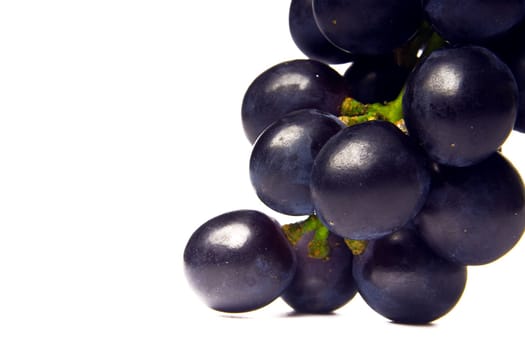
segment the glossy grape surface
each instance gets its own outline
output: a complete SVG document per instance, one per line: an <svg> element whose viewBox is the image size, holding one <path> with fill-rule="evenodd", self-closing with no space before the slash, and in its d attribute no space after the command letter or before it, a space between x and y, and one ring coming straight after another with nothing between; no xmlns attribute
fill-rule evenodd
<svg viewBox="0 0 525 350"><path fill-rule="evenodd" d="M344 237L356 239L375 239L399 229L415 216L425 200L430 184L430 175L427 159L412 140L391 123L382 121L372 121L346 128L331 138L321 150L314 162L311 186L312 199L318 216L331 231Z"/></svg>
<svg viewBox="0 0 525 350"><path fill-rule="evenodd" d="M405 228L397 232L374 241L370 241L363 254L355 256L353 272L360 294L370 307L383 316L395 322L413 324L421 324L431 322L446 314L456 305L462 294L466 283L467 273L466 268L447 261L438 256L428 248L415 231L411 228Z"/></svg>
<svg viewBox="0 0 525 350"><path fill-rule="evenodd" d="M337 47L354 54L380 54L387 53L400 46L410 39L420 26L422 18L421 4L419 0L370 0L366 1L358 0L313 0L314 17L322 33Z"/></svg>
<svg viewBox="0 0 525 350"><path fill-rule="evenodd" d="M297 312L302 313L329 313L341 307L347 303L356 295L357 289L352 275L353 255L346 245L343 239L331 233L328 238L330 253L329 257L322 259L313 258L308 255L308 244L314 235L313 231L304 235L294 247L297 258L297 270L293 280L282 295L283 300Z"/></svg>
<svg viewBox="0 0 525 350"><path fill-rule="evenodd" d="M509 68L496 56L485 48L473 46L450 48L433 51L412 73L407 83L403 104L406 126L411 137L416 139L436 162L454 166L467 166L483 160L499 148L511 132L516 119L518 91L515 80Z"/></svg>
<svg viewBox="0 0 525 350"><path fill-rule="evenodd" d="M454 43L472 44L473 43L482 43L507 33L525 18L525 0L464 0L460 1L452 0L423 0L423 4L425 12L430 22L437 32L446 39Z"/></svg>
<svg viewBox="0 0 525 350"><path fill-rule="evenodd" d="M190 238L184 252L184 265L187 278L190 284L210 308L225 312L247 312L263 307L278 298L291 281L295 272L296 260L294 252L275 221L262 213L250 210L241 210L223 214L209 220L196 230Z"/></svg>
<svg viewBox="0 0 525 350"><path fill-rule="evenodd" d="M473 166L460 168L441 167L433 183L427 202L417 217L416 221L422 236L433 250L448 260L462 265L477 265L489 263L499 258L509 251L519 240L525 228L525 193L520 176L511 164L498 152L486 160Z"/></svg>
<svg viewBox="0 0 525 350"><path fill-rule="evenodd" d="M313 213L314 208L311 200L310 189L311 170L315 158L323 145L345 125L334 116L317 110L306 109L290 113L267 128L255 142L250 159L250 178L258 196L265 204L274 210L289 215L307 215Z"/></svg>
<svg viewBox="0 0 525 350"><path fill-rule="evenodd" d="M267 70L260 75L250 84L243 98L241 111L244 130L249 140L253 143L263 130L275 121L281 118L286 114L300 109L311 108L338 115L341 104L347 94L345 85L342 76L329 66L317 61L304 59L284 62L276 65Z"/></svg>
<svg viewBox="0 0 525 350"><path fill-rule="evenodd" d="M329 64L340 64L352 61L352 55L334 46L320 31L315 21L313 13L312 0L292 0L289 11L289 25L290 33L295 44L308 58L320 61Z"/></svg>

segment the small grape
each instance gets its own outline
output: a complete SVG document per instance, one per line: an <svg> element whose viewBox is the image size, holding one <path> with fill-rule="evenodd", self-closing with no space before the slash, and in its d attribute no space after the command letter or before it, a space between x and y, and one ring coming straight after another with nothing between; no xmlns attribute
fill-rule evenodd
<svg viewBox="0 0 525 350"><path fill-rule="evenodd" d="M385 102L394 100L401 91L409 74L408 70L398 65L395 60L393 55L383 55L379 56L361 56L355 57L352 63L343 75L351 97L363 103L368 103Z"/></svg>
<svg viewBox="0 0 525 350"><path fill-rule="evenodd" d="M370 307L380 314L394 322L412 324L422 324L431 322L447 314L458 302L466 285L467 271L465 267L457 265L443 259L434 253L424 242L412 227L408 226L398 231L385 237L369 242L364 252L354 258L353 274L358 286L359 293Z"/></svg>
<svg viewBox="0 0 525 350"><path fill-rule="evenodd" d="M346 88L342 76L328 65L312 60L300 59L280 63L263 72L250 84L243 98L241 111L244 130L250 142L254 143L256 139L264 129L288 113L298 110L308 108L321 110L334 115L338 115L340 107L347 94Z"/></svg>
<svg viewBox="0 0 525 350"><path fill-rule="evenodd" d="M308 58L320 61L327 64L338 64L350 62L353 56L333 45L321 32L316 24L313 12L312 0L292 0L289 11L289 25L290 33L295 44Z"/></svg>
<svg viewBox="0 0 525 350"><path fill-rule="evenodd" d="M317 110L306 109L290 113L267 128L255 142L250 159L250 178L258 196L266 205L278 212L290 215L308 215L314 211L310 193L310 175L314 160L322 146L335 134L343 128L344 124L334 116Z"/></svg>
<svg viewBox="0 0 525 350"><path fill-rule="evenodd" d="M309 244L315 233L311 231L302 236L294 247L297 258L297 270L293 280L283 293L282 299L298 313L330 313L346 304L356 295L357 289L352 274L353 256L342 238L336 235L330 234L327 239L329 250L329 255L321 259L309 256Z"/></svg>

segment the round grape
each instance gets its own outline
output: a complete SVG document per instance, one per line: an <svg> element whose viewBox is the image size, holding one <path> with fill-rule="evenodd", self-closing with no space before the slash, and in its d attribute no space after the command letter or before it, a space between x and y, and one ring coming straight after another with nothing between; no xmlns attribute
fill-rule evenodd
<svg viewBox="0 0 525 350"><path fill-rule="evenodd" d="M312 0L292 0L289 11L289 27L290 33L295 44L307 57L329 64L340 64L352 61L352 55L338 48L328 41L324 35L320 31L315 21L313 13Z"/></svg>
<svg viewBox="0 0 525 350"><path fill-rule="evenodd" d="M247 312L263 307L279 297L292 280L296 267L295 254L275 221L264 214L253 210L239 210L220 215L206 222L193 233L185 247L184 256L185 273L190 284L208 306L213 309L224 312Z"/></svg>
<svg viewBox="0 0 525 350"><path fill-rule="evenodd" d="M420 0L370 0L366 1L350 0L313 0L314 17L322 33L337 47L354 54L367 54L371 55L387 53L407 42L416 32L422 21L422 12Z"/></svg>
<svg viewBox="0 0 525 350"><path fill-rule="evenodd" d="M491 262L506 254L520 239L525 228L525 191L520 176L511 163L497 152L484 161L469 167L440 167L432 186L426 203L416 219L421 234L431 248L447 260L464 265L479 265Z"/></svg>
<svg viewBox="0 0 525 350"><path fill-rule="evenodd" d="M329 140L321 150L315 160L312 171L311 193L316 213L330 231L347 238L358 239L374 239L393 232L403 226L415 216L425 201L430 183L430 173L428 161L417 145L394 125L385 121L371 121L345 128Z"/></svg>
<svg viewBox="0 0 525 350"><path fill-rule="evenodd" d="M296 110L309 108L321 110L338 116L340 107L347 93L342 76L328 65L312 60L304 59L284 62L276 65L265 71L254 80L248 88L243 98L241 111L244 130L249 140L253 143L263 130L271 124L286 114Z"/></svg>
<svg viewBox="0 0 525 350"><path fill-rule="evenodd" d="M442 49L433 52L410 74L403 99L403 109L408 133L418 141L435 162L455 166L467 166L480 161L489 156L501 146L512 130L516 119L518 90L515 80L509 68L496 56L490 51L481 47L468 46Z"/></svg>
<svg viewBox="0 0 525 350"><path fill-rule="evenodd" d="M328 237L328 243L330 252L328 257L321 259L309 256L309 243L314 235L314 231L304 234L294 247L297 258L297 270L293 280L283 293L282 299L298 313L330 313L346 304L356 295L357 289L352 274L353 256L342 238L331 233Z"/></svg>
<svg viewBox="0 0 525 350"><path fill-rule="evenodd" d="M362 254L354 257L353 273L357 284L359 293L370 307L383 316L395 322L410 324L423 324L431 322L447 314L458 302L465 288L467 276L467 271L465 267L457 265L443 259L434 253L421 239L413 228L407 227L399 231L385 237L370 242Z"/></svg>
<svg viewBox="0 0 525 350"><path fill-rule="evenodd" d="M525 18L525 0L464 0L460 1L452 0L423 0L423 6L427 17L436 31L447 40L453 43L472 44L476 43L480 44L496 38L505 34L511 30Z"/></svg>
<svg viewBox="0 0 525 350"><path fill-rule="evenodd" d="M408 76L408 70L398 65L395 60L393 55L383 55L379 56L359 56L355 58L353 62L345 72L343 76L347 84L350 96L362 103L371 103L393 101L398 95L402 89Z"/></svg>
<svg viewBox="0 0 525 350"><path fill-rule="evenodd" d="M345 125L334 116L317 110L306 109L290 113L267 128L255 142L250 159L250 178L258 196L266 205L278 212L290 215L307 215L313 213L314 208L311 199L309 184L311 171L314 159L323 145Z"/></svg>

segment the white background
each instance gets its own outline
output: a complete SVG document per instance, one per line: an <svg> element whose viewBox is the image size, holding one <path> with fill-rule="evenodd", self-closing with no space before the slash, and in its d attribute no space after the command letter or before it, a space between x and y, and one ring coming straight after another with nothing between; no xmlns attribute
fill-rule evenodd
<svg viewBox="0 0 525 350"><path fill-rule="evenodd" d="M182 252L191 233L207 219L227 211L246 208L259 209L283 221L296 221L274 213L260 205L249 182L247 167L250 146L243 133L240 118L241 101L246 88L260 72L281 61L304 57L294 46L287 29L288 0L221 1L99 1L29 1L19 0L0 3L0 349L176 349L209 346L220 349L290 347L305 349L331 346L445 349L460 346L478 347L523 348L521 320L525 311L525 242L520 242L512 252L491 265L469 269L469 283L461 301L453 311L430 326L419 327L395 325L370 310L359 297L332 316L293 316L289 307L279 300L262 310L238 315L224 315L205 308L187 284L182 271ZM512 134L503 151L524 174L525 162L521 157L525 144L525 135Z"/></svg>

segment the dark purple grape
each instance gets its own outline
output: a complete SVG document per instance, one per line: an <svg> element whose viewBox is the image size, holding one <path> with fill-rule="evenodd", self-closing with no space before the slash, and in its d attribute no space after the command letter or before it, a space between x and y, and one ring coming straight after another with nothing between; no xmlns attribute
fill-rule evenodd
<svg viewBox="0 0 525 350"><path fill-rule="evenodd" d="M417 217L416 222L423 237L431 248L447 260L464 265L477 265L489 263L499 258L509 251L519 240L525 228L525 192L520 176L511 164L500 153L496 153L484 161L469 167L456 168L441 166L432 186L427 202Z"/></svg>
<svg viewBox="0 0 525 350"><path fill-rule="evenodd" d="M348 303L355 295L357 291L352 274L352 266L353 256L342 238L331 233L328 237L328 243L330 250L329 257L322 259L309 257L309 243L315 232L306 233L296 244L295 249L297 260L297 270L293 280L283 293L282 299L298 313L330 313Z"/></svg>
<svg viewBox="0 0 525 350"><path fill-rule="evenodd" d="M347 94L345 85L342 76L329 66L317 61L304 59L284 62L276 65L265 71L254 80L248 88L244 96L242 104L242 119L244 130L249 140L253 143L263 130L271 124L286 114L296 110L309 108L321 110L331 114L338 115L342 103Z"/></svg>
<svg viewBox="0 0 525 350"><path fill-rule="evenodd" d="M511 30L525 18L525 0L464 0L460 1L454 0L423 0L423 6L427 17L436 31L444 38L449 41L454 43L469 44L479 44L503 35Z"/></svg>
<svg viewBox="0 0 525 350"><path fill-rule="evenodd" d="M456 305L460 298L466 285L467 271L465 267L448 262L437 255L429 248L413 229L408 227L390 235L370 242L363 253L354 257L353 273L360 294L369 306L383 316L395 322L410 324L423 324L431 322L445 315Z"/></svg>
<svg viewBox="0 0 525 350"><path fill-rule="evenodd" d="M398 96L402 89L409 74L408 70L398 65L395 60L393 55L384 55L380 56L357 56L344 74L344 79L347 84L350 96L362 103L371 103L392 101Z"/></svg>
<svg viewBox="0 0 525 350"><path fill-rule="evenodd" d="M340 64L352 61L352 55L338 48L328 41L324 35L320 31L315 21L313 13L312 0L292 0L289 11L289 25L290 33L295 44L307 57L329 64Z"/></svg>
<svg viewBox="0 0 525 350"><path fill-rule="evenodd" d="M278 212L290 215L307 215L313 213L313 206L309 188L311 171L314 159L323 145L345 125L334 116L317 110L308 109L293 112L280 119L267 128L255 142L250 159L250 178L258 196L266 205Z"/></svg>
<svg viewBox="0 0 525 350"><path fill-rule="evenodd" d="M412 140L391 123L383 121L371 121L346 128L330 139L321 150L315 160L312 172L311 192L316 213L329 230L341 236L354 239L374 239L396 231L402 227L417 214L424 202L430 185L430 172L427 159Z"/></svg>
<svg viewBox="0 0 525 350"><path fill-rule="evenodd" d="M208 221L196 230L189 240L184 252L184 265L187 278L192 287L210 308L225 312L247 312L263 307L279 297L292 280L296 267L296 259L293 250L276 222L263 213L250 210L241 210L222 214Z"/></svg>
<svg viewBox="0 0 525 350"><path fill-rule="evenodd" d="M525 133L525 44L521 43L521 50L516 53L514 57L510 58L507 62L514 75L518 86L519 94L518 112L516 122L514 126L514 129L520 132Z"/></svg>
<svg viewBox="0 0 525 350"><path fill-rule="evenodd" d="M505 40L499 40L491 47L505 63L509 66L517 82L519 93L518 113L514 129L520 132L525 132L525 40L523 39L525 36L525 21L522 26L503 39Z"/></svg>
<svg viewBox="0 0 525 350"><path fill-rule="evenodd" d="M441 49L433 52L412 72L408 80L403 101L403 108L407 130L411 137L415 138L436 162L454 166L467 166L483 160L497 150L504 142L512 130L516 119L518 90L515 80L509 68L492 52L482 47L467 46L463 47Z"/></svg>
<svg viewBox="0 0 525 350"><path fill-rule="evenodd" d="M313 0L314 17L322 33L337 47L354 54L380 54L387 53L407 42L416 32L422 21L422 13L420 0L370 0L366 1L360 0Z"/></svg>

